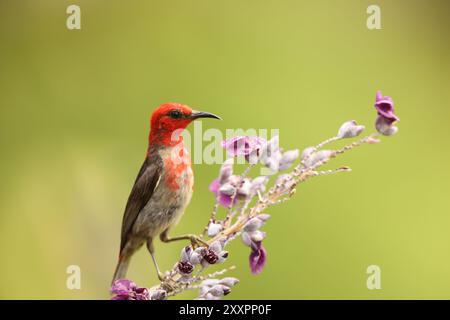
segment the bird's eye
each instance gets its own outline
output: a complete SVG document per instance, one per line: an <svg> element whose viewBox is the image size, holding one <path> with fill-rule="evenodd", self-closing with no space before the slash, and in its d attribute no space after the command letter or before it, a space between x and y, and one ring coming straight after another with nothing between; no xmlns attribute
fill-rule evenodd
<svg viewBox="0 0 450 320"><path fill-rule="evenodd" d="M170 110L169 116L174 119L180 119L183 115L181 111L177 110L172 110L171 112Z"/></svg>

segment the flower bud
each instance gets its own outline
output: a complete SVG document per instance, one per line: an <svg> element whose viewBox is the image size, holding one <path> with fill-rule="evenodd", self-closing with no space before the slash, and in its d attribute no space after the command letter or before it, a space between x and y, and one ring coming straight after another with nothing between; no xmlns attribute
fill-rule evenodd
<svg viewBox="0 0 450 320"><path fill-rule="evenodd" d="M209 293L216 297L222 297L224 294L224 289L228 289L228 290L230 289L220 284L218 284L214 286L207 292Z"/></svg>
<svg viewBox="0 0 450 320"><path fill-rule="evenodd" d="M192 265L195 265L200 264L203 258L203 255L199 254L198 252L194 251L191 255L189 260Z"/></svg>
<svg viewBox="0 0 450 320"><path fill-rule="evenodd" d="M223 194L228 196L232 196L236 191L236 188L230 183L224 183L219 189L219 191Z"/></svg>
<svg viewBox="0 0 450 320"><path fill-rule="evenodd" d="M181 261L189 261L190 257L190 256L192 252L193 251L191 246L185 246L181 251Z"/></svg>
<svg viewBox="0 0 450 320"><path fill-rule="evenodd" d="M246 197L246 196L250 195L251 191L251 187L252 185L249 179L244 179L241 185L238 189L238 194L242 195Z"/></svg>
<svg viewBox="0 0 450 320"><path fill-rule="evenodd" d="M362 125L358 125L356 121L355 120L351 120L344 123L339 129L337 137L341 138L352 138L358 136L365 128L366 127Z"/></svg>
<svg viewBox="0 0 450 320"><path fill-rule="evenodd" d="M268 182L269 178L265 176L259 176L252 180L251 187L251 192L252 194L256 194L258 191L263 192L265 191L267 182Z"/></svg>
<svg viewBox="0 0 450 320"><path fill-rule="evenodd" d="M247 222L244 227L244 230L248 232L252 232L257 230L263 225L263 221L256 217L254 217Z"/></svg>
<svg viewBox="0 0 450 320"><path fill-rule="evenodd" d="M203 287L207 288L208 289L213 286L218 284L219 282L219 280L215 279L207 279L203 281L202 281L200 285Z"/></svg>
<svg viewBox="0 0 450 320"><path fill-rule="evenodd" d="M220 298L221 297L217 297L210 293L208 293L204 296L205 300L219 300Z"/></svg>
<svg viewBox="0 0 450 320"><path fill-rule="evenodd" d="M330 157L334 156L335 152L330 150L320 150L311 155L305 162L306 167L310 167L314 166L320 162L329 160L331 158Z"/></svg>
<svg viewBox="0 0 450 320"><path fill-rule="evenodd" d="M268 168L274 173L278 172L279 168L279 161L274 157L270 157L265 160L264 165Z"/></svg>
<svg viewBox="0 0 450 320"><path fill-rule="evenodd" d="M269 141L268 140L264 150L270 158L273 154L279 150L279 136L274 136Z"/></svg>
<svg viewBox="0 0 450 320"><path fill-rule="evenodd" d="M218 252L222 251L223 246L222 245L220 241L214 241L214 242L210 244L209 249L210 250L214 251L216 253L220 253Z"/></svg>
<svg viewBox="0 0 450 320"><path fill-rule="evenodd" d="M209 237L213 237L217 235L222 229L222 225L219 223L215 223L211 222L208 227L208 229L207 233Z"/></svg>
<svg viewBox="0 0 450 320"><path fill-rule="evenodd" d="M253 242L260 242L266 237L266 233L258 230L257 230L250 233L250 237Z"/></svg>
<svg viewBox="0 0 450 320"><path fill-rule="evenodd" d="M227 277L220 280L219 283L224 285L230 288L239 283L239 280L237 278L231 277Z"/></svg>
<svg viewBox="0 0 450 320"><path fill-rule="evenodd" d="M243 233L242 231L241 238L242 242L247 246L250 246L252 242L251 238L249 234L249 233L244 231Z"/></svg>
<svg viewBox="0 0 450 320"><path fill-rule="evenodd" d="M268 214L260 214L256 217L259 219L263 221L264 222L266 222L270 217L270 215Z"/></svg>
<svg viewBox="0 0 450 320"><path fill-rule="evenodd" d="M219 259L218 255L212 250L207 250L206 254L203 257L204 260L209 264L215 264Z"/></svg>
<svg viewBox="0 0 450 320"><path fill-rule="evenodd" d="M186 261L180 261L178 264L178 268L181 273L185 274L189 274L193 272L194 267L190 262Z"/></svg>
<svg viewBox="0 0 450 320"><path fill-rule="evenodd" d="M163 300L167 298L167 292L164 290L160 289L156 289L149 292L150 300Z"/></svg>
<svg viewBox="0 0 450 320"><path fill-rule="evenodd" d="M280 162L279 170L285 170L289 168L292 164L294 162L298 159L299 155L299 150L297 149L293 150L290 150L283 153Z"/></svg>
<svg viewBox="0 0 450 320"><path fill-rule="evenodd" d="M233 171L233 167L234 159L232 158L225 160L221 167L219 177L219 181L221 185L222 185L227 182L230 176L232 175Z"/></svg>
<svg viewBox="0 0 450 320"><path fill-rule="evenodd" d="M395 124L392 120L385 118L381 116L378 116L375 125L377 131L381 134L387 136L391 136L395 134L398 130L398 128L392 124Z"/></svg>

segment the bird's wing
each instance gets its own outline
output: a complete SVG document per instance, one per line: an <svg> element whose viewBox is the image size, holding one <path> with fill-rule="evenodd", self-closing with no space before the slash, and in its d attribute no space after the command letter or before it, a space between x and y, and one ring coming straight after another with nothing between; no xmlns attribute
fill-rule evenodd
<svg viewBox="0 0 450 320"><path fill-rule="evenodd" d="M161 176L161 172L158 158L154 157L151 158L147 157L141 168L134 185L129 196L122 222L121 241L120 250L121 252L127 243L129 234L140 212L151 198L158 185Z"/></svg>

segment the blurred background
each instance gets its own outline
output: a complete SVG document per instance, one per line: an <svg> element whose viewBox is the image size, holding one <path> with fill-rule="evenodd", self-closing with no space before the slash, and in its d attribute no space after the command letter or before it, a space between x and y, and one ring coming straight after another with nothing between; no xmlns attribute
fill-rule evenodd
<svg viewBox="0 0 450 320"><path fill-rule="evenodd" d="M450 299L450 285L449 124L450 80L449 1L362 1L235 0L101 1L0 1L0 254L0 299L106 299L118 252L122 214L130 190L145 155L150 114L161 102L176 101L221 115L223 122L203 121L203 128L252 128L279 129L282 147L301 149L334 135L342 122L354 118L371 129L376 115L373 106L376 90L393 97L401 121L399 133L375 146L366 146L333 162L329 168L350 164L353 172L314 179L301 186L292 200L267 212L273 217L265 227L268 258L266 269L256 277L248 269L248 249L236 240L231 246L227 265L237 265L236 270L227 274L241 280L227 299L418 299ZM193 201L173 234L201 231L213 204L213 196L208 190L209 182L216 177L220 165L195 165L196 183ZM133 258L128 276L142 286L155 285L156 277L148 252L144 248ZM158 259L163 269L169 269L177 259L183 243L163 244L156 243ZM81 7L81 30L66 29L66 7L72 3ZM381 290L366 289L366 268L373 264L381 267ZM81 266L81 290L66 289L66 268L70 265ZM369 30L366 26L368 5L380 5L382 30ZM197 292L188 292L179 298L194 298Z"/></svg>

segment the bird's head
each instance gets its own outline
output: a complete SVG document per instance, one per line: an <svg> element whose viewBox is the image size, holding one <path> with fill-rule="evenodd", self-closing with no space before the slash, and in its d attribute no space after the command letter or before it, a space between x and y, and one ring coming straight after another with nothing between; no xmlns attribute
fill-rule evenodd
<svg viewBox="0 0 450 320"><path fill-rule="evenodd" d="M194 120L201 118L210 118L221 119L221 118L211 113L193 110L189 106L177 103L166 103L158 107L153 113L151 119L151 127L149 140L151 144L173 145L178 143L180 138L179 135L183 129L184 129Z"/></svg>

